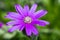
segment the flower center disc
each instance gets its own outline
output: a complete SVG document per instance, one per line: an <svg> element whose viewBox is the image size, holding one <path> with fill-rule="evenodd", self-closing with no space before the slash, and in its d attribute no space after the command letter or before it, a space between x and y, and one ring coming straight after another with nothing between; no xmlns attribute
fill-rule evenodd
<svg viewBox="0 0 60 40"><path fill-rule="evenodd" d="M24 18L24 22L27 23L31 23L32 21L31 17L28 16Z"/></svg>

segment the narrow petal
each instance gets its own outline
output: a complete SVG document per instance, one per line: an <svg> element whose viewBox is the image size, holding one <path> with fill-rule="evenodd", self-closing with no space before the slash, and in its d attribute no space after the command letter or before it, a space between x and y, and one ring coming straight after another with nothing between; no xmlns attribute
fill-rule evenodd
<svg viewBox="0 0 60 40"><path fill-rule="evenodd" d="M24 7L24 15L27 16L29 11L29 7L30 6L26 5Z"/></svg>
<svg viewBox="0 0 60 40"><path fill-rule="evenodd" d="M9 26L12 25L10 26L15 25L24 25L24 22L22 20L18 20L16 21L11 21L7 22L7 25Z"/></svg>
<svg viewBox="0 0 60 40"><path fill-rule="evenodd" d="M7 23L7 25L11 25L20 24L16 21L11 21Z"/></svg>
<svg viewBox="0 0 60 40"><path fill-rule="evenodd" d="M22 31L23 30L25 26L20 26L19 30Z"/></svg>
<svg viewBox="0 0 60 40"><path fill-rule="evenodd" d="M34 12L35 18L40 18L48 13L47 12L46 10L40 10L38 11L35 13Z"/></svg>
<svg viewBox="0 0 60 40"><path fill-rule="evenodd" d="M32 25L31 24L31 29L34 35L38 35L38 30Z"/></svg>
<svg viewBox="0 0 60 40"><path fill-rule="evenodd" d="M49 22L42 20L37 20L32 23L37 24L39 24L37 25L44 26L49 25Z"/></svg>
<svg viewBox="0 0 60 40"><path fill-rule="evenodd" d="M14 12L8 12L8 14L4 17L11 19L11 20L15 20L20 19L18 20L22 19L22 16Z"/></svg>
<svg viewBox="0 0 60 40"><path fill-rule="evenodd" d="M20 14L23 15L23 7L22 9L21 5L17 4L15 6L16 11Z"/></svg>
<svg viewBox="0 0 60 40"><path fill-rule="evenodd" d="M18 29L20 29L18 28L22 25L17 25L15 26L14 26L8 30L8 32L12 32Z"/></svg>
<svg viewBox="0 0 60 40"><path fill-rule="evenodd" d="M31 26L30 25L26 25L26 33L29 37L31 34Z"/></svg>
<svg viewBox="0 0 60 40"><path fill-rule="evenodd" d="M33 4L29 12L30 13L34 13L36 11L37 5L38 4Z"/></svg>

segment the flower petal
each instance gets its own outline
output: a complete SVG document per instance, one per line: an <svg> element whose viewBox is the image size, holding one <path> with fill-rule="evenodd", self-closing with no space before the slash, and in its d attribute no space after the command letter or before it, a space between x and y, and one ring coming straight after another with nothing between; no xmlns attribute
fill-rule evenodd
<svg viewBox="0 0 60 40"><path fill-rule="evenodd" d="M7 25L9 26L12 25L10 26L15 25L24 25L24 22L21 20L16 20L18 21L13 21L7 22Z"/></svg>
<svg viewBox="0 0 60 40"><path fill-rule="evenodd" d="M0 28L2 28L3 24L4 23L0 22Z"/></svg>
<svg viewBox="0 0 60 40"><path fill-rule="evenodd" d="M38 35L38 30L32 25L31 24L31 29L34 35Z"/></svg>
<svg viewBox="0 0 60 40"><path fill-rule="evenodd" d="M15 6L16 11L20 14L23 15L23 7L22 9L21 5L17 4Z"/></svg>
<svg viewBox="0 0 60 40"><path fill-rule="evenodd" d="M22 31L23 30L25 26L20 26L19 30Z"/></svg>
<svg viewBox="0 0 60 40"><path fill-rule="evenodd" d="M14 12L8 12L8 14L4 17L11 19L11 20L15 20L20 19L18 20L22 19L22 16Z"/></svg>
<svg viewBox="0 0 60 40"><path fill-rule="evenodd" d="M26 33L29 37L31 34L31 26L30 25L26 25Z"/></svg>
<svg viewBox="0 0 60 40"><path fill-rule="evenodd" d="M12 32L18 29L20 29L18 28L22 25L17 25L15 26L14 26L8 30L8 32Z"/></svg>
<svg viewBox="0 0 60 40"><path fill-rule="evenodd" d="M37 24L39 24L37 25L44 26L49 25L49 22L42 20L37 20L32 23Z"/></svg>
<svg viewBox="0 0 60 40"><path fill-rule="evenodd" d="M37 7L37 4L33 4L29 12L31 14L35 12Z"/></svg>
<svg viewBox="0 0 60 40"><path fill-rule="evenodd" d="M27 16L29 11L29 7L30 6L26 5L24 7L24 15Z"/></svg>
<svg viewBox="0 0 60 40"><path fill-rule="evenodd" d="M8 24L6 25L11 25L20 24L16 21L11 21L6 23Z"/></svg>
<svg viewBox="0 0 60 40"><path fill-rule="evenodd" d="M38 11L35 13L34 12L35 18L40 18L48 13L47 12L46 10L40 10Z"/></svg>

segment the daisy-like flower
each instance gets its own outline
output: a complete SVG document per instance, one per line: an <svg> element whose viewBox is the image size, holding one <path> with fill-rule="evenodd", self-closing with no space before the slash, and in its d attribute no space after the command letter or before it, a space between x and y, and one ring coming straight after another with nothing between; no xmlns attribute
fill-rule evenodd
<svg viewBox="0 0 60 40"><path fill-rule="evenodd" d="M37 4L33 4L30 10L28 5L23 6L25 7L23 9L18 3L17 5L16 3L15 8L17 12L8 12L8 14L4 17L11 19L13 21L8 22L7 25L11 25L14 26L7 31L12 32L18 29L21 31L22 31L25 27L26 33L29 37L32 33L35 35L39 34L38 33L38 31L36 27L35 28L35 24L37 24L41 26L45 26L49 24L49 22L42 20L37 20L40 18L46 14L47 14L47 11L45 10L40 10L36 12L35 13L37 6Z"/></svg>

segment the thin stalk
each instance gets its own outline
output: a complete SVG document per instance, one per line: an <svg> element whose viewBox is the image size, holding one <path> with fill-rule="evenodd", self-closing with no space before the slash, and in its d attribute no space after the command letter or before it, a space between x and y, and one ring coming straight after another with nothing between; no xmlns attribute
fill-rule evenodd
<svg viewBox="0 0 60 40"><path fill-rule="evenodd" d="M31 36L31 40L37 40L38 36L36 35L37 36L33 35Z"/></svg>

